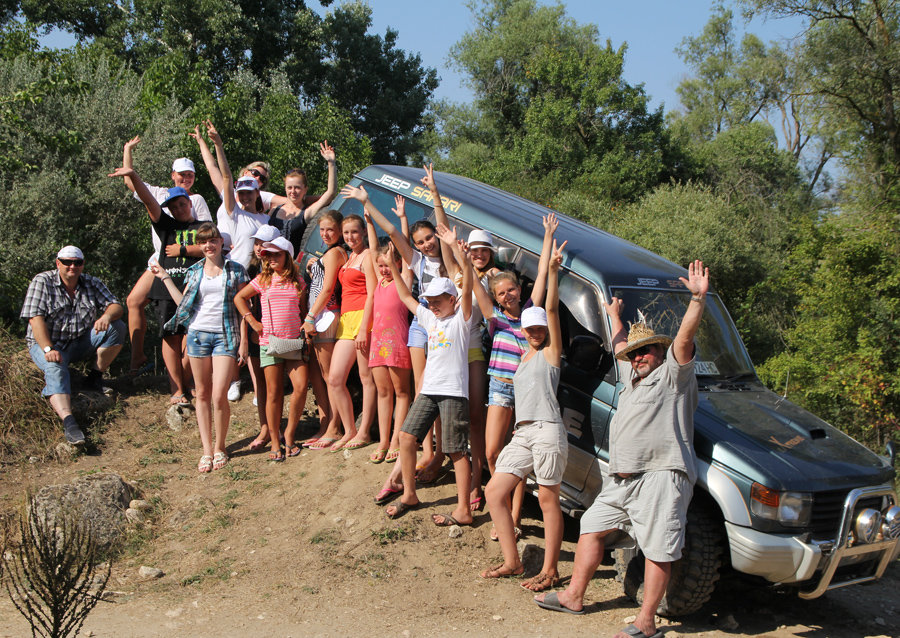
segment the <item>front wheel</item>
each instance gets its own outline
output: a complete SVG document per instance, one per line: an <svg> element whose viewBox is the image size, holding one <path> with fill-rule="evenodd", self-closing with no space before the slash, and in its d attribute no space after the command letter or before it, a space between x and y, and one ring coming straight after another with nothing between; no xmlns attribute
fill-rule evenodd
<svg viewBox="0 0 900 638"><path fill-rule="evenodd" d="M666 594L661 601L657 611L659 615L669 617L686 615L698 611L710 598L719 579L723 558L725 536L720 517L714 507L694 502L688 510L685 543L681 559L673 563ZM614 551L617 577L623 584L625 594L641 605L643 601L644 557L640 550L625 550L619 549Z"/></svg>

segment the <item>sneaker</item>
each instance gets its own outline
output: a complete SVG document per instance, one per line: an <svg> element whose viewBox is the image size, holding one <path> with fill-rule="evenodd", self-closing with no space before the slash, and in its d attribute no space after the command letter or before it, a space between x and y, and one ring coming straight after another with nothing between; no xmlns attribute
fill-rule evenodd
<svg viewBox="0 0 900 638"><path fill-rule="evenodd" d="M241 394L240 381L235 381L230 384L227 395L227 400L234 402L240 400Z"/></svg>
<svg viewBox="0 0 900 638"><path fill-rule="evenodd" d="M78 426L73 424L65 428L65 438L67 442L73 445L79 446L85 444L85 438L84 434Z"/></svg>

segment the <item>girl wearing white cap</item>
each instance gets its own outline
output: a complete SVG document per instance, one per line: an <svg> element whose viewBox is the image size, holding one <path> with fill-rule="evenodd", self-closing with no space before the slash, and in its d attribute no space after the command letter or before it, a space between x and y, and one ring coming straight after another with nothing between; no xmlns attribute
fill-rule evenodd
<svg viewBox="0 0 900 638"><path fill-rule="evenodd" d="M482 572L482 578L497 578L521 575L524 570L516 544L516 529L509 503L510 494L534 471L538 486L538 496L545 524L545 548L543 565L540 573L522 583L522 587L538 592L553 587L559 582L558 563L563 533L563 521L559 498L561 482L567 460L568 444L556 394L560 373L562 342L558 308L558 278L565 242L558 249L554 240L549 267L546 310L536 306L525 308L521 315L521 327L529 345L514 375L516 428L512 439L499 455L493 475L486 488L486 496L503 555L503 562Z"/></svg>

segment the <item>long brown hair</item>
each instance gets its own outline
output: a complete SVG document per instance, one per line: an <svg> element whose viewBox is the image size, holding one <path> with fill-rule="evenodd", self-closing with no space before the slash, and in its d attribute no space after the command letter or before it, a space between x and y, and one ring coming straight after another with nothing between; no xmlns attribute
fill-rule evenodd
<svg viewBox="0 0 900 638"><path fill-rule="evenodd" d="M282 277L283 281L293 283L299 297L305 289L305 282L301 276L298 263L285 252L284 253L286 260L286 272ZM265 289L269 287L273 276L276 272L270 267L268 259L262 260L262 269L259 275L261 287Z"/></svg>

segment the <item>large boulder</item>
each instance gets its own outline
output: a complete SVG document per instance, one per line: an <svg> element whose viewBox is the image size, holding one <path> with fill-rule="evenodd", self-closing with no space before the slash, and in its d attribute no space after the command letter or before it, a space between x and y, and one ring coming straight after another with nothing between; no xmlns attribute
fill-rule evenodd
<svg viewBox="0 0 900 638"><path fill-rule="evenodd" d="M136 490L118 475L110 473L82 477L69 484L45 486L32 497L31 507L36 509L39 516L55 520L61 511L77 512L81 519L92 531L99 550L103 553L116 548L120 541L126 526L126 518L125 514L130 502L135 495Z"/></svg>

